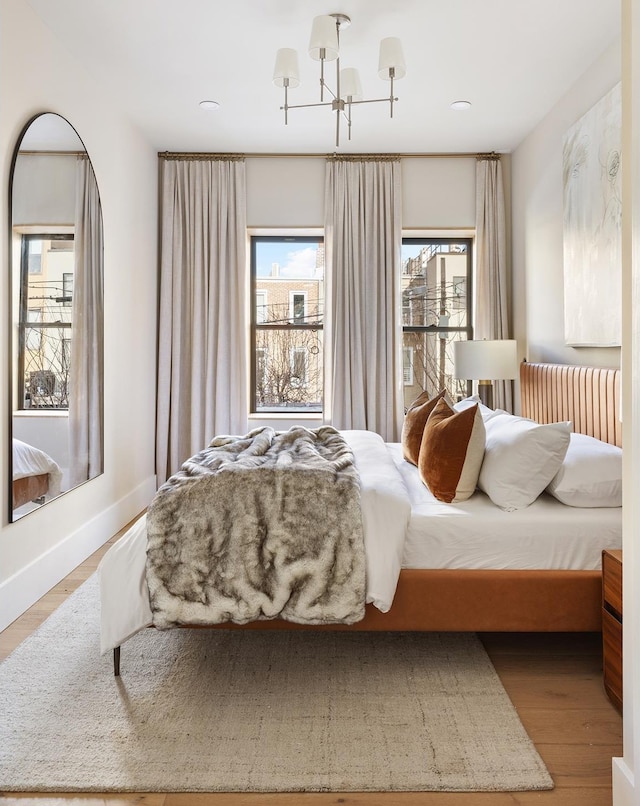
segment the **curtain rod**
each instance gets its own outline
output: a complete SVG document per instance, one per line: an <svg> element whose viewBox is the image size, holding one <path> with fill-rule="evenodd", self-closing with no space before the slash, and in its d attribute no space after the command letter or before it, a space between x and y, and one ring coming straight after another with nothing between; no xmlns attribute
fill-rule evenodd
<svg viewBox="0 0 640 806"><path fill-rule="evenodd" d="M87 151L55 151L19 150L17 153L18 156L63 156L88 157Z"/></svg>
<svg viewBox="0 0 640 806"><path fill-rule="evenodd" d="M500 159L501 155L495 152L490 154L437 152L427 153L422 152L394 154L358 154L314 153L248 153L242 154L232 153L172 152L158 152L159 159L184 160L241 160L247 158L313 158L338 159L391 159L414 158L450 158L483 159Z"/></svg>

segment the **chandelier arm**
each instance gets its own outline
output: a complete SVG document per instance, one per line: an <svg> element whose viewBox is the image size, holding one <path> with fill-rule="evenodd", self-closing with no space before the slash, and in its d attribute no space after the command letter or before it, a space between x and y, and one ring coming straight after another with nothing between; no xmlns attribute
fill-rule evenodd
<svg viewBox="0 0 640 806"><path fill-rule="evenodd" d="M332 107L334 101L327 101L329 102L302 104L288 105L288 109L308 108L313 107ZM283 109L286 107L281 107L279 108ZM387 99L380 99L383 100L389 100Z"/></svg>
<svg viewBox="0 0 640 806"><path fill-rule="evenodd" d="M325 81L324 86L325 88L329 93L332 97L333 100L337 100L339 99L339 95L333 92L328 84Z"/></svg>
<svg viewBox="0 0 640 806"><path fill-rule="evenodd" d="M374 99L363 99L365 100L350 101L351 105L358 105L372 103L384 102L388 103L393 102L397 102L400 98L391 96L391 97L378 98Z"/></svg>

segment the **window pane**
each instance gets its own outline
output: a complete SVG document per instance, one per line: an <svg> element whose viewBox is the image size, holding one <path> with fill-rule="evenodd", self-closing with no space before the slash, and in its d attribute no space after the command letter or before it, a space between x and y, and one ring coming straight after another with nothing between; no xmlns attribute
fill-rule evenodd
<svg viewBox="0 0 640 806"><path fill-rule="evenodd" d="M22 352L22 364L24 368L22 401L24 407L41 408L68 408L68 378L70 362L74 257L73 236L24 235L26 261L22 267L22 293L27 295L21 299L21 311L25 318L19 323L23 335L20 341Z"/></svg>
<svg viewBox="0 0 640 806"><path fill-rule="evenodd" d="M256 410L297 411L322 411L323 354L322 331L290 328L282 329L260 329L256 331Z"/></svg>
<svg viewBox="0 0 640 806"><path fill-rule="evenodd" d="M404 243L402 249L402 305L404 326L431 326L468 327L466 288L467 263L468 256L466 243L434 243L426 244Z"/></svg>
<svg viewBox="0 0 640 806"><path fill-rule="evenodd" d="M471 239L454 240L426 237L421 239L405 239L402 246L402 277L403 361L404 401L406 407L425 391L432 397L444 388L454 400L466 396L468 392L468 381L454 379L453 342L470 337L472 323L468 300L471 278Z"/></svg>
<svg viewBox="0 0 640 806"><path fill-rule="evenodd" d="M322 411L323 377L322 333L324 288L324 244L321 238L277 236L257 236L252 238L253 322L254 411Z"/></svg>
<svg viewBox="0 0 640 806"><path fill-rule="evenodd" d="M50 327L44 328L26 327L25 332L24 369L24 394L23 405L27 408L58 409L68 409L68 395L71 349L71 329L67 327Z"/></svg>
<svg viewBox="0 0 640 806"><path fill-rule="evenodd" d="M467 396L467 381L453 378L453 345L456 340L466 340L466 333L462 331L449 333L439 332L403 332L404 378L404 404L406 409L425 390L432 397L445 388L454 401ZM410 355L410 368L406 365ZM412 383L406 383L410 376Z"/></svg>
<svg viewBox="0 0 640 806"><path fill-rule="evenodd" d="M321 240L273 238L254 238L254 273L256 288L253 303L256 323L280 324L292 321L308 324L317 323L322 325L324 288L324 246Z"/></svg>

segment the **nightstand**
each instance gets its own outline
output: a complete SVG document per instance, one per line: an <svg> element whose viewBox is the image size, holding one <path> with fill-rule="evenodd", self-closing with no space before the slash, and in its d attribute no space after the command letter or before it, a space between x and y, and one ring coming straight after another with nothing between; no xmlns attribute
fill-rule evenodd
<svg viewBox="0 0 640 806"><path fill-rule="evenodd" d="M622 550L603 550L602 557L603 591L602 610L603 658L604 687L608 696L618 710L622 711Z"/></svg>

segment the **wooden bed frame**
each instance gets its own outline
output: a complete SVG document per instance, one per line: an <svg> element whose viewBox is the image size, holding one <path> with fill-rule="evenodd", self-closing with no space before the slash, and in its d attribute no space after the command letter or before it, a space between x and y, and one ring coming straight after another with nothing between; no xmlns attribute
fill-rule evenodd
<svg viewBox="0 0 640 806"><path fill-rule="evenodd" d="M402 569L392 607L388 613L382 613L372 605L367 605L364 619L352 625L301 625L279 619L251 622L244 625L229 623L206 626L205 629L252 629L392 631L553 632L596 632L601 630L601 608L602 584L600 571L542 570L498 570ZM620 446L622 437L620 420L620 370L587 367L523 362L520 371L522 415L543 423L572 420L574 430ZM114 648L114 673L119 674L120 647Z"/></svg>
<svg viewBox="0 0 640 806"><path fill-rule="evenodd" d="M44 498L49 488L49 474L45 473L13 480L12 485L12 509L14 510L27 503L39 499Z"/></svg>

